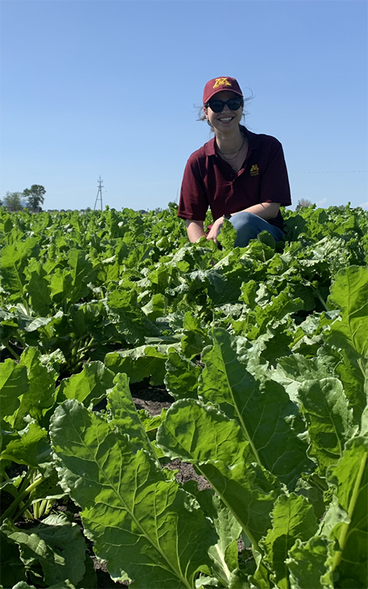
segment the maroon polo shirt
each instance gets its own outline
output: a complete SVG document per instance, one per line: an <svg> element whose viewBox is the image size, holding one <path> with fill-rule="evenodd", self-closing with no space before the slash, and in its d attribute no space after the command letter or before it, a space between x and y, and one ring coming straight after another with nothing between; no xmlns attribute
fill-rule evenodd
<svg viewBox="0 0 368 589"><path fill-rule="evenodd" d="M247 134L249 144L247 156L239 172L235 172L232 167L217 154L215 147L215 138L212 139L189 157L184 171L178 213L178 217L191 220L205 220L206 213L209 207L215 220L225 214L235 213L262 202L276 202L284 206L291 205L290 188L285 160L281 143L274 137L262 134L255 134L242 127L242 131ZM269 223L283 229L283 220L280 211L275 219L268 219Z"/></svg>

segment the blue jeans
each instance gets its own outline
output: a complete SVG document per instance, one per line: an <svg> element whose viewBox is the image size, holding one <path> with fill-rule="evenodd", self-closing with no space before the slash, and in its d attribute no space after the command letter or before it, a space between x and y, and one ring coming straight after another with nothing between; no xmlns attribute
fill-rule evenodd
<svg viewBox="0 0 368 589"><path fill-rule="evenodd" d="M253 213L245 212L241 212L231 217L230 221L237 232L237 237L234 245L240 247L244 247L248 244L250 240L256 238L258 234L263 231L267 231L274 237L276 241L280 241L285 233L282 230L266 221Z"/></svg>

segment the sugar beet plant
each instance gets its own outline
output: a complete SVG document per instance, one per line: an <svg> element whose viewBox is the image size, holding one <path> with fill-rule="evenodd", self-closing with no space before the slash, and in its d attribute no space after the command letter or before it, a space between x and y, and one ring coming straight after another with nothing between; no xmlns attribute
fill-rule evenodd
<svg viewBox="0 0 368 589"><path fill-rule="evenodd" d="M236 589L355 589L367 587L368 421L368 343L368 213L352 208L306 209L299 213L285 212L287 233L282 243L263 233L245 248L233 248L234 230L226 221L221 235L222 250L204 239L189 245L174 204L165 211L143 215L130 210L48 215L0 211L1 341L0 387L1 451L1 588L93 589L97 584L92 557L103 560L112 578L142 589L194 589L205 587ZM170 409L155 417L135 408L129 386L142 381L166 389L174 399ZM194 480L179 484L169 462L175 459L192 465L207 483L201 491Z"/></svg>

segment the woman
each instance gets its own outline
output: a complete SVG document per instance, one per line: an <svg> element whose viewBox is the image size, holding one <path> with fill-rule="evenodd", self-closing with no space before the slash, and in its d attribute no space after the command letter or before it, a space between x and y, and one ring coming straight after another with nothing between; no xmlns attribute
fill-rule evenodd
<svg viewBox="0 0 368 589"><path fill-rule="evenodd" d="M221 77L210 80L205 86L203 96L203 120L207 120L214 133L214 138L190 156L187 162L183 178L178 213L179 217L185 219L188 237L192 243L205 235L203 223L209 206L215 221L206 234L207 239L217 240L225 218L229 219L237 232L235 246L244 247L262 231L269 231L277 241L283 238L283 221L279 207L291 204L290 190L287 171L282 146L278 140L270 136L252 133L240 124L243 113L244 101L242 92L236 79L229 77Z"/></svg>

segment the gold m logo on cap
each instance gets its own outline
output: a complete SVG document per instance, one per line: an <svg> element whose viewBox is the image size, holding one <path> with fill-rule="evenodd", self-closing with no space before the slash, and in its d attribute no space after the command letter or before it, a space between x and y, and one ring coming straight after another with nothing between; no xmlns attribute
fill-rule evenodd
<svg viewBox="0 0 368 589"><path fill-rule="evenodd" d="M217 78L213 87L214 89L223 86L230 86L231 88L231 84L226 77L221 77L223 78Z"/></svg>

